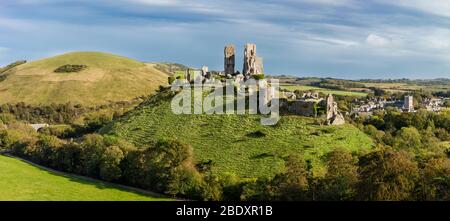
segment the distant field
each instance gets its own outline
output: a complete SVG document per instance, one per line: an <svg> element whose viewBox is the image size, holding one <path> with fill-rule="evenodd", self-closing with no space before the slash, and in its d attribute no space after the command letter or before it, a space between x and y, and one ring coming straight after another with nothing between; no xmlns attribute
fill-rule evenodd
<svg viewBox="0 0 450 221"><path fill-rule="evenodd" d="M313 90L319 92L325 93L326 94L330 94L346 96L362 97L367 96L367 93L363 92L353 91L331 90L331 89L322 88L311 86L302 85L284 84L280 84L280 88L283 89L291 90L292 91L296 90L305 91Z"/></svg>
<svg viewBox="0 0 450 221"><path fill-rule="evenodd" d="M61 173L56 173L39 168L17 159L0 155L0 201L152 201L167 200L167 199L154 197L135 192L133 192L109 185L101 182L97 182L63 174Z"/></svg>
<svg viewBox="0 0 450 221"><path fill-rule="evenodd" d="M360 82L363 84L367 87L375 87L383 89L387 91L394 92L398 92L402 93L410 91L416 91L420 90L436 92L437 91L446 91L450 90L450 85L440 85L424 86L411 84L403 83L374 83Z"/></svg>
<svg viewBox="0 0 450 221"><path fill-rule="evenodd" d="M297 116L283 116L277 126L263 126L260 122L260 116L254 115L175 115L170 108L171 97L161 98L157 96L118 121L102 129L101 133L108 133L131 141L140 146L144 146L151 141L161 139L175 139L190 144L194 148L194 159L198 162L211 160L219 174L234 174L240 177L251 178L266 176L271 176L283 169L284 165L284 157L293 154L303 154L310 163L314 171L320 174L323 170L322 157L327 153L336 148L343 148L355 152L370 149L373 143L369 137L352 125L334 126L321 126L314 122L314 119Z"/></svg>

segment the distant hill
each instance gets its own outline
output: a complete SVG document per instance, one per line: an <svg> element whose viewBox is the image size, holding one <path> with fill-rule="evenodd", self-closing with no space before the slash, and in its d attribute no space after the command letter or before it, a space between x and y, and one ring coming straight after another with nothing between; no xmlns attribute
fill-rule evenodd
<svg viewBox="0 0 450 221"><path fill-rule="evenodd" d="M166 64L150 63L145 63L119 56L105 53L95 52L73 52L53 57L26 63L15 66L7 70L0 74L0 103L15 103L22 102L34 104L66 103L70 101L75 104L92 105L104 104L109 102L130 100L138 96L151 94L161 85L167 84L167 72L161 71L161 67L166 67Z"/></svg>
<svg viewBox="0 0 450 221"><path fill-rule="evenodd" d="M313 171L320 173L324 171L322 156L335 148L343 148L356 152L371 148L373 140L352 125L334 126L321 126L315 123L315 119L296 116L283 116L277 126L264 126L260 124L260 115L176 115L171 111L170 106L172 96L170 91L164 91L150 98L135 109L117 121L100 130L101 133L114 135L133 142L138 146L145 146L148 142L160 139L176 139L191 145L194 150L194 157L197 163L211 163L220 175L234 174L240 177L251 178L266 176L271 176L283 169L284 165L284 157L296 153L302 153L311 164Z"/></svg>

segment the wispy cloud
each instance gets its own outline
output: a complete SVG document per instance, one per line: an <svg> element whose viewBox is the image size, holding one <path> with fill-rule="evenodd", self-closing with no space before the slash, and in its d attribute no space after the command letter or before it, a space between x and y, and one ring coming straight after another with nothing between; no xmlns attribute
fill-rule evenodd
<svg viewBox="0 0 450 221"><path fill-rule="evenodd" d="M399 6L416 10L422 12L438 15L443 16L450 17L450 1L448 0L431 0L433 1L427 0L398 0L394 1L385 1L385 3Z"/></svg>
<svg viewBox="0 0 450 221"><path fill-rule="evenodd" d="M213 69L222 69L222 46L227 43L234 43L239 47L247 42L258 43L258 53L265 57L266 70L271 73L281 73L358 78L363 72L365 77L392 76L392 73L400 73L414 77L422 73L435 73L435 76L443 76L450 72L450 47L448 39L450 39L450 5L448 1L434 1L416 0L406 1L370 0L366 1L350 0L195 0L122 0L112 1L106 0L92 1L86 0L68 1L46 0L42 1L28 0L7 1L0 6L0 44L10 48L0 60L0 64L19 59L34 59L58 52L80 50L99 50L117 53L147 61L165 60L179 62L194 66L208 65ZM239 50L238 65L242 59Z"/></svg>

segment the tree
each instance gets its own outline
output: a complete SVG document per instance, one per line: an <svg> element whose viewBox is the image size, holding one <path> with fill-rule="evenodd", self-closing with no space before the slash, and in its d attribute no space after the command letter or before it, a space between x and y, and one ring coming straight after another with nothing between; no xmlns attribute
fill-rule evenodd
<svg viewBox="0 0 450 221"><path fill-rule="evenodd" d="M246 184L243 188L241 200L258 201L285 200L283 201L298 201L311 200L309 189L309 175L307 165L302 156L292 155L285 160L285 171L276 175L273 179L265 178L260 178L253 182Z"/></svg>
<svg viewBox="0 0 450 221"><path fill-rule="evenodd" d="M162 140L153 145L153 144L144 151L142 151L144 164L144 175L145 185L158 191L175 196L177 195L188 196L195 198L200 198L202 194L201 192L202 178L200 173L196 169L193 163L192 154L192 147L181 142L175 141Z"/></svg>
<svg viewBox="0 0 450 221"><path fill-rule="evenodd" d="M73 142L70 142L63 145L57 150L56 155L54 158L53 166L58 169L72 173L82 173L82 160L81 158L82 154L82 150L81 146L77 143Z"/></svg>
<svg viewBox="0 0 450 221"><path fill-rule="evenodd" d="M395 138L394 142L394 146L401 149L410 149L408 150L416 149L420 148L422 144L421 137L421 135L417 129L413 127L403 127L398 133Z"/></svg>
<svg viewBox="0 0 450 221"><path fill-rule="evenodd" d="M105 146L102 135L96 134L89 134L84 136L81 145L83 150L82 153L82 166L85 174L94 177L99 177L102 154L104 151Z"/></svg>
<svg viewBox="0 0 450 221"><path fill-rule="evenodd" d="M120 148L116 146L108 146L103 152L100 162L100 172L99 174L102 179L107 181L111 181L119 179L121 177L122 173L120 166L120 164L124 157L124 154Z"/></svg>
<svg viewBox="0 0 450 221"><path fill-rule="evenodd" d="M413 161L408 153L403 151L396 151L385 147L384 149L370 153L361 157L359 160L359 172L361 181L359 185L359 199L364 200L409 200L413 199L412 193L415 187L415 182L419 176L417 164Z"/></svg>
<svg viewBox="0 0 450 221"><path fill-rule="evenodd" d="M276 190L274 199L278 200L293 200L297 201L302 200L309 200L310 198L308 190L309 187L308 182L308 172L307 165L302 156L292 155L287 158L286 163L286 171L275 176L273 180L273 185L275 190Z"/></svg>
<svg viewBox="0 0 450 221"><path fill-rule="evenodd" d="M349 200L354 199L357 191L358 177L358 168L355 164L355 160L349 152L342 149L338 149L331 152L327 155L327 172L324 179L320 180L319 200Z"/></svg>
<svg viewBox="0 0 450 221"><path fill-rule="evenodd" d="M37 142L28 144L24 151L25 156L33 161L47 166L51 166L53 167L52 163L53 163L56 156L56 153L62 145L62 141L57 138L53 136L45 135L39 135Z"/></svg>
<svg viewBox="0 0 450 221"><path fill-rule="evenodd" d="M450 200L450 159L442 157L429 160L423 167L420 171L421 177L419 184L418 190L419 194L419 200L444 200L446 201Z"/></svg>
<svg viewBox="0 0 450 221"><path fill-rule="evenodd" d="M374 126L369 124L369 125L364 126L363 131L367 134L371 136L372 138L378 142L382 142L384 135L385 137L385 132L379 130Z"/></svg>

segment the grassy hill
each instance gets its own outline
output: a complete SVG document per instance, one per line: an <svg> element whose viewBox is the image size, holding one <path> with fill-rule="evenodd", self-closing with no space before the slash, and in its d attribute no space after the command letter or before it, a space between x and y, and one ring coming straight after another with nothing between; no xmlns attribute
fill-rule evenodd
<svg viewBox="0 0 450 221"><path fill-rule="evenodd" d="M38 168L20 160L0 155L0 200L17 201L74 201L139 201L162 200L168 200L163 198L158 198L143 194L126 190L100 182L93 181L71 176L65 175L61 173L56 173Z"/></svg>
<svg viewBox="0 0 450 221"><path fill-rule="evenodd" d="M153 140L164 139L177 139L193 146L194 152L194 157L197 162L212 161L218 173L223 175L229 173L234 174L240 177L251 178L265 176L271 176L283 169L284 165L284 157L296 153L302 153L311 164L315 172L319 175L323 172L322 156L335 148L343 148L356 152L369 149L373 144L371 139L359 130L351 125L337 126L321 126L316 124L314 119L297 116L283 116L277 126L262 126L257 115L174 115L170 108L171 94L165 91L151 98L118 121L103 128L100 132L111 134L132 141L139 146Z"/></svg>
<svg viewBox="0 0 450 221"><path fill-rule="evenodd" d="M167 84L167 74L155 67L157 63L149 64L110 54L95 52L75 52L27 63L17 66L1 74L4 78L0 83L0 103L13 103L22 102L33 104L66 103L70 101L76 104L91 105L95 105L107 103L111 101L120 101L129 100L142 95L147 95L153 92L162 84ZM78 72L62 73L56 73L55 70L65 65L83 65L87 67Z"/></svg>

